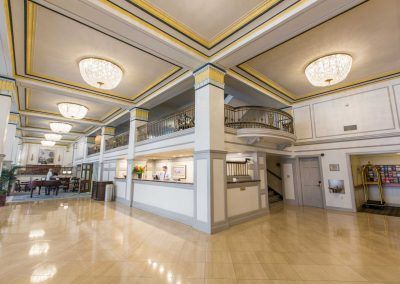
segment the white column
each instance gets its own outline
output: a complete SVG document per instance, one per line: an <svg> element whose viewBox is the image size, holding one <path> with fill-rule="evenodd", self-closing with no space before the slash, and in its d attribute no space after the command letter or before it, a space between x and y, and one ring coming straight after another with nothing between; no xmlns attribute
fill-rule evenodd
<svg viewBox="0 0 400 284"><path fill-rule="evenodd" d="M15 90L15 83L11 81L5 80L0 79L0 104L1 108L0 117L0 175L2 167L3 161L5 157L5 146L7 130L9 115L11 108L11 95Z"/></svg>
<svg viewBox="0 0 400 284"><path fill-rule="evenodd" d="M100 149L99 158L98 177L98 181L103 181L104 160L104 156L106 140L114 136L115 132L115 128L113 127L109 127L105 126L101 128L101 132Z"/></svg>
<svg viewBox="0 0 400 284"><path fill-rule="evenodd" d="M264 212L269 212L268 194L267 170L266 157L266 153L260 152L256 152L253 157L254 157L254 179L256 180L260 180L259 195L259 207L260 209L266 211Z"/></svg>
<svg viewBox="0 0 400 284"><path fill-rule="evenodd" d="M226 182L226 156L224 138L224 72L213 65L208 64L194 73L195 79L195 154L194 152L196 193L195 198L195 218L194 227L207 233L211 233L228 227L227 213Z"/></svg>
<svg viewBox="0 0 400 284"><path fill-rule="evenodd" d="M132 172L134 160L135 152L135 146L137 139L137 134L136 129L140 126L146 124L148 120L148 110L143 109L139 108L133 108L130 112L130 121L129 140L128 149L127 164L126 187L126 197L129 201L131 206L133 205L133 195L134 189L132 185L132 176L133 178Z"/></svg>
<svg viewBox="0 0 400 284"><path fill-rule="evenodd" d="M4 152L5 156L4 158L4 162L7 162L11 164L15 164L15 153L17 150L18 142L17 144L16 137L17 127L19 123L19 114L15 113L10 113L7 127L5 140L4 147Z"/></svg>

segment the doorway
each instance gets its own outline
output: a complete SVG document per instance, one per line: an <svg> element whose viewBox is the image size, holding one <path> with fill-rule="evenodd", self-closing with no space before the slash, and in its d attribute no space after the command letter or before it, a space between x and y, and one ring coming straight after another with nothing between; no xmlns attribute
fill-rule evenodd
<svg viewBox="0 0 400 284"><path fill-rule="evenodd" d="M317 157L313 157L309 158L299 158L300 168L300 173L302 196L302 200L303 206L309 206L313 207L324 208L324 203L322 189L322 181L320 169L319 158Z"/></svg>

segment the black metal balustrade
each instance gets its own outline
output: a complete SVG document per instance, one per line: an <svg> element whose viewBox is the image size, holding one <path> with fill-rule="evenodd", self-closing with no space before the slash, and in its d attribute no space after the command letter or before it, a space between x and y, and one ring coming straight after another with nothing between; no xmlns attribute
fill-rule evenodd
<svg viewBox="0 0 400 284"><path fill-rule="evenodd" d="M194 106L191 107L162 119L137 127L137 141L142 141L158 137L172 133L191 128L195 127L195 115Z"/></svg>
<svg viewBox="0 0 400 284"><path fill-rule="evenodd" d="M93 146L88 146L87 151L87 155L90 155L95 154L100 152L100 145L91 145Z"/></svg>
<svg viewBox="0 0 400 284"><path fill-rule="evenodd" d="M247 161L228 161L226 162L227 172L227 176L248 176L249 174L249 165Z"/></svg>
<svg viewBox="0 0 400 284"><path fill-rule="evenodd" d="M277 109L256 106L232 107L228 105L225 105L225 126L237 129L248 128L263 128L280 130L294 134L293 119L291 115L287 113ZM193 105L191 107L162 119L137 127L137 141L143 141L187 129L195 127L195 109Z"/></svg>
<svg viewBox="0 0 400 284"><path fill-rule="evenodd" d="M123 146L128 145L129 143L129 132L125 132L110 138L105 141L105 149L106 151L109 150Z"/></svg>
<svg viewBox="0 0 400 284"><path fill-rule="evenodd" d="M253 106L233 107L225 105L225 126L237 129L248 128L266 128L270 129L281 130L290 133L294 133L293 123L293 119L291 115L283 111L276 109L264 107Z"/></svg>

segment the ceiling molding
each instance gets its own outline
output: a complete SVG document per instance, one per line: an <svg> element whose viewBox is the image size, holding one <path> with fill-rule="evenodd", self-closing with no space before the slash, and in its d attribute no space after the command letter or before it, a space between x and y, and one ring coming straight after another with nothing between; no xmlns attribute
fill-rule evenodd
<svg viewBox="0 0 400 284"><path fill-rule="evenodd" d="M21 127L21 130L24 131L32 132L49 133L54 133L50 128L46 129L47 128L31 127ZM83 132L77 132L71 131L67 133L59 133L62 135L77 136L81 136L86 134Z"/></svg>
<svg viewBox="0 0 400 284"><path fill-rule="evenodd" d="M61 85L46 81L28 77L22 76L17 75L16 77L17 85L23 87L28 88L45 89L55 91L61 94L72 96L70 95L76 95L84 98L100 100L107 103L111 103L115 105L127 107L133 106L135 105L131 100L122 98L118 98L110 96L105 96L101 94L85 91L75 88L69 86Z"/></svg>
<svg viewBox="0 0 400 284"><path fill-rule="evenodd" d="M195 32L190 29L185 25L172 18L165 12L146 1L142 0L124 0L127 2L143 11L149 15L155 18L162 23L165 24L196 43L209 50L210 50L246 26L253 21L272 9L277 5L283 1L281 0L275 0L265 1L245 14L238 22L234 22L224 29L224 31L210 40L203 38Z"/></svg>
<svg viewBox="0 0 400 284"><path fill-rule="evenodd" d="M86 124L94 126L103 126L103 123L99 121L94 120L84 119L77 120L66 118L60 115L56 115L49 113L32 111L22 110L20 112L21 115L26 116L37 117L42 118L53 119L59 121L63 121L75 123L80 124Z"/></svg>

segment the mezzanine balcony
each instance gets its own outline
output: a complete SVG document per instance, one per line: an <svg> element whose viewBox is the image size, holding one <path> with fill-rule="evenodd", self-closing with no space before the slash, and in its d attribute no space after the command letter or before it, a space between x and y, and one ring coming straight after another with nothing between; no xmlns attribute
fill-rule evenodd
<svg viewBox="0 0 400 284"><path fill-rule="evenodd" d="M294 133L293 120L291 115L283 111L276 109L264 107L254 106L232 107L225 104L225 127L233 130L239 138L247 139L247 143L252 144L265 139L269 142L284 145L288 145L296 141ZM137 128L137 142L149 140L195 127L195 109L193 105L186 109L159 120L143 125Z"/></svg>
<svg viewBox="0 0 400 284"><path fill-rule="evenodd" d="M105 151L108 151L117 148L121 147L126 146L129 144L129 131L128 131L112 137L106 140L105 143Z"/></svg>

